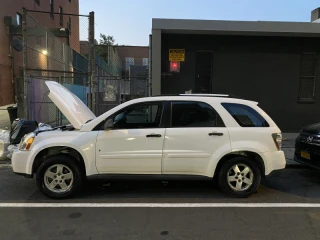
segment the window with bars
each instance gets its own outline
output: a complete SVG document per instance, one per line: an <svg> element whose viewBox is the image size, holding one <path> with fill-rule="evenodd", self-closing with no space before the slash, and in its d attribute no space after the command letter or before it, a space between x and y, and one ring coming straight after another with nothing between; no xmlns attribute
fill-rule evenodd
<svg viewBox="0 0 320 240"><path fill-rule="evenodd" d="M132 57L126 57L125 60L125 66L126 70L129 70L129 67L132 65L134 65L134 58Z"/></svg>
<svg viewBox="0 0 320 240"><path fill-rule="evenodd" d="M63 25L63 9L60 5L59 10L60 24L61 28Z"/></svg>
<svg viewBox="0 0 320 240"><path fill-rule="evenodd" d="M53 20L54 18L54 0L49 0L50 2L50 15Z"/></svg>
<svg viewBox="0 0 320 240"><path fill-rule="evenodd" d="M301 56L300 71L299 92L299 101L302 102L307 102L314 101L315 99L315 88L316 74L317 58L317 54L315 53L302 53Z"/></svg>
<svg viewBox="0 0 320 240"><path fill-rule="evenodd" d="M69 32L69 35L71 35L71 30L72 26L71 21L71 17L69 17L69 20L67 24L67 28Z"/></svg>
<svg viewBox="0 0 320 240"><path fill-rule="evenodd" d="M142 65L144 66L148 66L148 58L142 58Z"/></svg>
<svg viewBox="0 0 320 240"><path fill-rule="evenodd" d="M20 27L22 24L22 15L19 13L17 13L16 16L17 23Z"/></svg>

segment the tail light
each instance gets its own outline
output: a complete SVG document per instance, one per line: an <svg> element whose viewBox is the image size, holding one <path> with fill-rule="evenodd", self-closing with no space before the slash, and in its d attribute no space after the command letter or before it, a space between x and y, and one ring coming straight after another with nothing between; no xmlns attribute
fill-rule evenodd
<svg viewBox="0 0 320 240"><path fill-rule="evenodd" d="M278 151L280 151L282 146L282 134L280 133L273 133L272 136L273 139L275 144Z"/></svg>

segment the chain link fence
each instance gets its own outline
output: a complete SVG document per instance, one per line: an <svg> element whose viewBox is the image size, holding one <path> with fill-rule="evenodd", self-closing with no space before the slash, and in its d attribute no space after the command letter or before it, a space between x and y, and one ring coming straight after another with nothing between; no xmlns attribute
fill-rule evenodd
<svg viewBox="0 0 320 240"><path fill-rule="evenodd" d="M99 45L101 57L107 62L109 67L107 75L102 75L96 71L95 85L96 93L96 113L99 115L124 102L136 98L145 97L149 95L150 80L149 63L149 47L121 46L104 46L104 48L100 45Z"/></svg>
<svg viewBox="0 0 320 240"><path fill-rule="evenodd" d="M25 10L23 14L23 51L24 63L23 67L25 84L24 90L26 104L25 115L28 119L50 124L54 126L67 123L66 119L48 97L49 91L44 81L53 81L58 82L67 88L88 105L90 88L90 79L92 75L90 64L90 59L93 59L90 49L94 46L90 42L90 15L80 15L29 11ZM86 56L81 55L80 38L85 38L89 54ZM47 23L45 27L40 23Z"/></svg>
<svg viewBox="0 0 320 240"><path fill-rule="evenodd" d="M27 119L49 124L53 126L68 124L67 120L48 97L49 90L44 82L49 81L55 81L66 87L87 105L97 116L102 114L125 101L136 98L148 96L150 79L148 72L147 56L148 49L143 49L144 52L139 53L140 49L136 47L133 51L123 50L122 46L100 46L97 54L95 50L96 42L94 38L94 14L80 15L32 11L24 10L23 15L22 33L23 37L23 70L24 90L23 95L25 110L24 114ZM46 23L44 27L42 23Z"/></svg>
<svg viewBox="0 0 320 240"><path fill-rule="evenodd" d="M148 96L148 83L147 76L143 78L140 77L128 78L123 77L117 78L110 76L96 76L97 85L97 90L95 94L96 104L96 114L100 115L111 109L116 106L124 102L134 99Z"/></svg>

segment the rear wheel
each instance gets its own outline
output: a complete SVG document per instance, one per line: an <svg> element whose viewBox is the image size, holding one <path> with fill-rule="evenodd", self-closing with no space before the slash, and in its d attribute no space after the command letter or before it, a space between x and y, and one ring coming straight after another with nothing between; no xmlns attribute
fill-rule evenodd
<svg viewBox="0 0 320 240"><path fill-rule="evenodd" d="M219 173L218 180L219 187L223 192L232 197L244 198L249 196L256 191L260 184L261 178L261 173L256 163L252 160L248 158L244 157L235 157L235 158L228 160L221 168Z"/></svg>
<svg viewBox="0 0 320 240"><path fill-rule="evenodd" d="M53 156L43 162L39 168L36 175L36 180L39 190L45 195L51 198L60 199L70 197L81 187L82 183L82 174L75 160L71 157L63 155L59 155L57 156Z"/></svg>

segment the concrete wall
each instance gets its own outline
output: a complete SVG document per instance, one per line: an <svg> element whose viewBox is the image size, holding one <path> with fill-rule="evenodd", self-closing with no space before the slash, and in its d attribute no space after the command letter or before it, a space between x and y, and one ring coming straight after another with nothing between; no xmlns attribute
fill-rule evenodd
<svg viewBox="0 0 320 240"><path fill-rule="evenodd" d="M4 16L11 16L16 17L17 12L18 13L22 14L23 7L30 10L50 11L50 7L49 0L40 0L40 6L33 0L10 0L10 3L4 3L8 1L1 1L0 6L0 56L0 106L12 103L13 101L13 92L12 81L11 62L9 56L8 58L10 45L9 38L5 25L3 23ZM54 0L54 12L58 12L61 5L64 13L70 13L79 14L79 0L71 0L71 4L68 0ZM80 53L79 30L79 19L76 17L71 17L72 26L71 30L70 43L71 47ZM49 27L55 27L60 28L60 20L58 15L55 15L54 19L50 18L50 14L33 13L32 15L44 26ZM22 54L16 52L14 53L15 59L15 76L20 76L19 70L22 66ZM62 27L66 28L69 21L69 16L64 16Z"/></svg>
<svg viewBox="0 0 320 240"><path fill-rule="evenodd" d="M212 50L214 55L213 66L212 92L233 94L243 98L258 101L260 106L273 118L282 130L288 132L300 130L303 126L311 123L320 121L320 105L319 101L320 95L320 79L317 75L316 94L316 102L311 104L303 104L298 102L300 68L301 52L320 52L320 39L314 38L263 37L196 35L186 35L162 34L161 41L161 73L168 72L169 65L168 56L168 48L185 48L186 52L186 61L181 63L180 70L181 72L175 75L161 78L161 93L165 94L182 93L187 90L195 88L195 56L196 50ZM319 60L317 73L320 69Z"/></svg>

